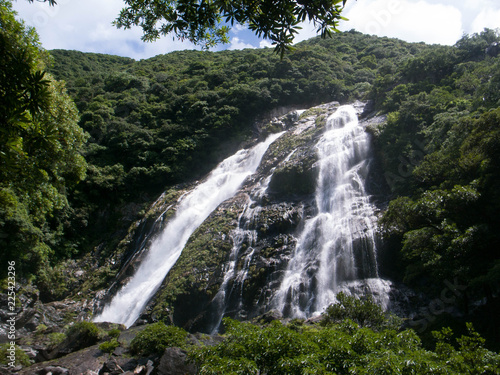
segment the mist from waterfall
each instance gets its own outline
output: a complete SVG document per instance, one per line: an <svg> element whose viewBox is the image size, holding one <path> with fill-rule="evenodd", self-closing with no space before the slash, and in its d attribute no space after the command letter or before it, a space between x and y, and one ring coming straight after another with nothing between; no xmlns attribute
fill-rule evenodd
<svg viewBox="0 0 500 375"><path fill-rule="evenodd" d="M169 271L175 264L190 236L220 203L232 197L238 190L247 177L255 173L268 147L283 133L271 135L264 141L249 149L243 149L220 163L209 175L204 181L183 197L177 208L175 216L168 221L161 234L151 245L144 259L133 276L118 292L111 301L93 321L97 322L109 322L120 323L129 327L137 320L147 303L153 296Z"/></svg>
<svg viewBox="0 0 500 375"><path fill-rule="evenodd" d="M326 307L335 301L335 296L340 290L372 293L384 300L388 284L378 278L376 255L375 224L374 208L365 189L365 185L370 163L370 145L369 136L359 123L355 109L351 106L342 106L328 118L325 132L316 145L319 171L315 196L316 206L316 215L306 220L302 231L298 237L295 250L289 263L280 287L273 300L273 307L282 311L285 317L306 318L323 312Z"/></svg>

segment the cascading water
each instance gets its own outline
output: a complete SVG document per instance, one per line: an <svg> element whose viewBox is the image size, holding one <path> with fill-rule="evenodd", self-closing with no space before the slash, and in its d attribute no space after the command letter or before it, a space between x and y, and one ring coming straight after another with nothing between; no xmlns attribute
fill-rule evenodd
<svg viewBox="0 0 500 375"><path fill-rule="evenodd" d="M228 261L224 268L224 278L220 288L213 300L212 306L214 317L212 322L210 323L209 332L215 333L219 328L223 318L227 311L229 304L231 309L239 312L243 311L242 307L243 301L243 288L249 269L249 265L252 259L254 252L254 246L257 239L257 231L253 229L256 219L263 208L254 199L261 199L264 195L271 180L273 169L268 177L260 181L247 198L247 202L244 206L241 214L238 219L238 226L232 231L230 235L232 239L233 245ZM237 268L238 262L243 255L244 255L243 265L240 270ZM230 301L231 299L236 299L231 305ZM242 254L244 249L246 255Z"/></svg>
<svg viewBox="0 0 500 375"><path fill-rule="evenodd" d="M298 239L295 251L290 261L281 285L274 298L274 307L281 310L285 316L303 318L320 313L330 304L335 301L335 294L342 290L363 289L375 289L374 294L384 295L387 285L378 276L376 259L375 222L374 208L365 190L365 180L368 172L370 143L368 135L359 124L355 109L351 106L341 106L327 121L327 129L317 144L318 162L319 171L316 192L316 216L306 220L303 230Z"/></svg>
<svg viewBox="0 0 500 375"><path fill-rule="evenodd" d="M124 324L128 327L134 323L148 302L161 284L167 274L179 257L186 243L191 235L203 222L218 205L235 194L246 178L255 172L263 156L270 144L284 133L270 135L265 141L250 149L239 151L219 164L210 174L204 182L200 184L181 200L175 215L166 225L162 233L152 244L146 256L129 282L114 296L112 300L94 320L96 322L112 322Z"/></svg>
<svg viewBox="0 0 500 375"><path fill-rule="evenodd" d="M229 305L229 301L235 291L240 295L234 309L240 309L242 301L241 294L243 285L248 271L248 266L254 251L252 247L256 239L257 234L255 230L249 228L252 223L254 218L259 211L260 207L252 208L254 202L250 198L245 206L238 220L238 227L232 231L231 236L233 244L228 263L225 265L224 278L220 288L213 300L214 319L209 330L211 332L216 332L220 325ZM245 243L248 245L247 252L242 269L238 270L237 265Z"/></svg>

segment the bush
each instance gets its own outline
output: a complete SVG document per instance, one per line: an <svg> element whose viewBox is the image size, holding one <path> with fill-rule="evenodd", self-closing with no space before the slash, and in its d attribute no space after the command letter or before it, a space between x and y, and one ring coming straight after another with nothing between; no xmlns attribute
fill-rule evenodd
<svg viewBox="0 0 500 375"><path fill-rule="evenodd" d="M39 324L36 328L36 334L42 334L46 331L48 327L45 324L41 323L43 324Z"/></svg>
<svg viewBox="0 0 500 375"><path fill-rule="evenodd" d="M362 327L367 327L377 330L389 328L397 329L400 325L400 319L394 316L385 314L382 308L375 303L371 297L358 298L339 292L336 297L338 302L329 306L322 320L323 325L340 322L347 319L350 319Z"/></svg>
<svg viewBox="0 0 500 375"><path fill-rule="evenodd" d="M141 355L158 354L163 352L167 347L178 347L182 348L186 347L187 332L181 328L174 326L166 326L164 323L161 322L155 323L149 326L138 334L132 341L130 345L130 349L133 354Z"/></svg>
<svg viewBox="0 0 500 375"><path fill-rule="evenodd" d="M277 321L265 326L261 326L238 322L226 318L223 323L226 329L225 340L211 346L193 346L188 353L189 358L195 362L199 369L198 373L203 375L236 374L256 375L261 374L276 375L337 374L341 375L356 374L361 375L378 374L500 374L500 356L483 348L484 340L470 326L468 335L457 339L458 349L447 343L453 332L449 329L435 335L439 342L435 351L425 350L414 330L397 331L393 330L376 331L370 328L360 327L349 319L340 324L318 325L303 325L297 331L297 323L286 326Z"/></svg>
<svg viewBox="0 0 500 375"><path fill-rule="evenodd" d="M104 352L107 353L113 353L116 348L120 346L120 344L117 340L116 338L115 338L110 341L107 341L99 345L99 349Z"/></svg>
<svg viewBox="0 0 500 375"><path fill-rule="evenodd" d="M114 328L116 329L111 329L111 330L107 332L107 335L112 338L117 338L119 337L121 333L120 329Z"/></svg>
<svg viewBox="0 0 500 375"><path fill-rule="evenodd" d="M52 349L56 347L60 344L65 341L66 337L66 336L64 333L56 332L49 334L48 337L49 342L48 343L50 349Z"/></svg>
<svg viewBox="0 0 500 375"><path fill-rule="evenodd" d="M81 348L93 345L97 343L99 339L99 330L95 324L91 322L83 321L73 325L67 330L66 335L68 339L77 338Z"/></svg>
<svg viewBox="0 0 500 375"><path fill-rule="evenodd" d="M16 365L28 366L31 364L30 360L28 356L21 348L16 345L12 346L7 343L0 346L0 363L7 366L11 366L12 362Z"/></svg>

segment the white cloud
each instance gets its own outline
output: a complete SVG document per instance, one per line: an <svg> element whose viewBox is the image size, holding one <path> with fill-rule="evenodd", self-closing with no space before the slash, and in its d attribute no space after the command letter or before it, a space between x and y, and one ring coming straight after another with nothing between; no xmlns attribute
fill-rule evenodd
<svg viewBox="0 0 500 375"><path fill-rule="evenodd" d="M236 23L231 27L231 31L235 34L239 33L240 31L244 31L248 29L247 25L242 25L238 23Z"/></svg>
<svg viewBox="0 0 500 375"><path fill-rule="evenodd" d="M145 43L141 41L142 29L136 27L126 30L117 28L111 24L115 19L124 5L123 0L88 0L84 1L74 0L58 0L56 6L52 7L45 3L36 2L30 3L24 0L19 0L13 4L15 8L28 25L35 27L40 37L43 47L47 49L74 49L86 52L95 52L113 54L139 59L146 58L176 50L191 49L201 49L190 42L175 40L170 37L164 37L154 43Z"/></svg>
<svg viewBox="0 0 500 375"><path fill-rule="evenodd" d="M259 44L259 48L274 48L273 44L267 40L261 40Z"/></svg>
<svg viewBox="0 0 500 375"><path fill-rule="evenodd" d="M462 36L463 32L461 12L454 5L434 4L423 1L399 0L376 0L369 2L357 2L346 10L345 16L350 20L341 24L343 30L355 29L364 33L398 38L412 42L418 42L423 41L427 43L453 44Z"/></svg>
<svg viewBox="0 0 500 375"><path fill-rule="evenodd" d="M136 27L129 30L118 29L111 24L124 6L123 0L58 0L56 7L51 7L46 3L36 1L31 3L25 0L17 0L12 4L27 24L36 27L43 46L47 49L74 49L82 51L115 54L140 59L177 50L200 48L188 42L175 41L170 37L165 37L154 43L145 43L141 42L142 30ZM427 43L454 44L464 33L481 32L485 27L494 28L499 26L500 12L500 2L496 0L434 0L390 0L349 0L343 15L350 21L341 21L340 30L349 30L353 28L364 33L393 37L413 42L423 41ZM214 50L264 47L273 47L269 41L256 38L245 26L235 24L232 31L231 44L219 46ZM311 23L304 23L294 42L298 42L316 36L316 29Z"/></svg>
<svg viewBox="0 0 500 375"><path fill-rule="evenodd" d="M294 43L297 43L317 36L317 27L314 26L312 22L305 22L299 25L302 29L299 30L294 39Z"/></svg>
<svg viewBox="0 0 500 375"><path fill-rule="evenodd" d="M471 25L471 32L477 33L482 31L486 28L490 28L495 29L500 27L500 9L495 9L489 8L491 9L484 9L476 16Z"/></svg>
<svg viewBox="0 0 500 375"><path fill-rule="evenodd" d="M249 48L256 48L256 47L250 44L245 42L239 38L238 37L234 37L230 40L230 44L229 49L232 50L239 50Z"/></svg>

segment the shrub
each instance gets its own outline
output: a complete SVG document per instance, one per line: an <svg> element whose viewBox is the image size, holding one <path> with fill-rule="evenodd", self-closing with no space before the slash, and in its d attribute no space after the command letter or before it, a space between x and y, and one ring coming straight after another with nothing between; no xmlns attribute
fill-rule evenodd
<svg viewBox="0 0 500 375"><path fill-rule="evenodd" d="M28 356L21 348L16 345L12 346L8 343L7 343L0 346L0 364L10 366L13 361L15 365L29 366L31 364L30 360Z"/></svg>
<svg viewBox="0 0 500 375"><path fill-rule="evenodd" d="M174 326L166 326L164 323L161 322L152 324L138 334L132 341L130 345L130 349L133 354L146 355L158 353L162 353L167 347L178 347L182 348L186 347L187 332L181 328Z"/></svg>
<svg viewBox="0 0 500 375"><path fill-rule="evenodd" d="M120 343L118 342L116 338L113 339L105 342L99 345L99 349L104 352L107 353L113 353L116 348L120 346Z"/></svg>
<svg viewBox="0 0 500 375"><path fill-rule="evenodd" d="M48 341L49 348L54 348L60 344L66 339L66 335L63 333L58 332L54 332L49 334L48 337L49 343Z"/></svg>
<svg viewBox="0 0 500 375"><path fill-rule="evenodd" d="M381 307L376 304L371 297L358 298L339 292L336 297L338 302L329 306L322 320L323 325L340 322L346 319L351 319L356 323L363 327L368 327L377 330L389 328L397 329L401 322L399 318L390 315L386 315Z"/></svg>
<svg viewBox="0 0 500 375"><path fill-rule="evenodd" d="M458 349L446 344L452 335L451 328L435 335L440 342L435 352L422 348L421 342L413 330L405 330L400 332L393 330L376 331L370 328L361 327L350 320L346 320L340 324L318 325L304 325L298 331L296 325L284 325L277 321L265 326L260 326L235 321L225 318L224 325L226 329L225 340L210 346L194 346L189 349L188 356L198 367L198 373L202 375L236 374L255 375L259 374L278 375L297 375L356 374L360 375L377 374L500 374L500 356L483 348L484 340L470 326L468 335L457 339Z"/></svg>
<svg viewBox="0 0 500 375"><path fill-rule="evenodd" d="M83 321L73 325L67 330L66 335L69 339L74 338L78 338L79 346L82 347L86 347L95 344L99 339L99 330L95 324L91 322Z"/></svg>
<svg viewBox="0 0 500 375"><path fill-rule="evenodd" d="M36 328L36 334L42 334L46 331L48 327L45 324L41 323L43 324L39 324Z"/></svg>
<svg viewBox="0 0 500 375"><path fill-rule="evenodd" d="M111 329L111 330L107 332L107 335L112 338L117 338L119 337L121 333L120 329L114 328L116 329Z"/></svg>

